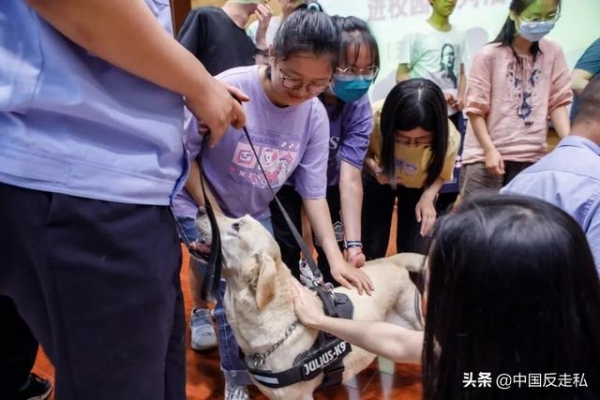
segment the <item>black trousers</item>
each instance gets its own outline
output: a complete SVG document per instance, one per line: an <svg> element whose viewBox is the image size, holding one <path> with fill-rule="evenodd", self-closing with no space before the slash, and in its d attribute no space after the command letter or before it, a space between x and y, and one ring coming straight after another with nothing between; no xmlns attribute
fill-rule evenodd
<svg viewBox="0 0 600 400"><path fill-rule="evenodd" d="M381 185L369 173L363 172L363 188L364 192L362 214L362 232L363 252L368 260L385 257L389 242L394 205L396 198L398 199L397 218L397 229L396 242L397 252L413 252L425 254L427 250L428 240L420 235L420 223L416 221L415 208L424 190L425 189L414 189L398 186L394 191L390 185Z"/></svg>
<svg viewBox="0 0 600 400"><path fill-rule="evenodd" d="M448 212L454 204L458 196L459 192L459 185L457 185L457 189L456 191L440 193L437 198L436 206L442 214ZM463 148L465 131L465 121L462 112L458 112L448 117L461 134L461 141L457 157L462 156L462 152ZM458 181L459 175L457 178L456 173L460 174L460 170L455 169L454 171L455 177Z"/></svg>
<svg viewBox="0 0 600 400"><path fill-rule="evenodd" d="M44 348L56 368L55 393L60 400L99 399L124 400L139 399L185 399L185 355L184 350L185 328L180 280L181 250L172 215L168 207L115 203L31 190L0 184L0 295L8 297L15 303L20 314Z"/></svg>
<svg viewBox="0 0 600 400"><path fill-rule="evenodd" d="M4 296L0 296L0 319L2 322L2 327L0 330L0 398L6 399L17 398L16 394L21 387L27 382L30 372L35 362L38 349L38 343L25 321L20 316L13 301L8 297Z"/></svg>
<svg viewBox="0 0 600 400"><path fill-rule="evenodd" d="M299 278L299 263L301 251L292 234L280 210L275 201L272 201L270 205L272 223L276 240L281 250L282 255L282 259L296 278ZM291 185L285 185L279 191L277 195L299 232L301 232L301 216L302 198ZM343 250L343 228L341 220L341 210L339 186L329 186L327 190L327 200L334 229L338 238L338 244ZM318 267L322 274L325 282L332 282L336 287L340 285L332 278L329 264L323 250L319 245L317 240L314 239L318 257L317 262Z"/></svg>

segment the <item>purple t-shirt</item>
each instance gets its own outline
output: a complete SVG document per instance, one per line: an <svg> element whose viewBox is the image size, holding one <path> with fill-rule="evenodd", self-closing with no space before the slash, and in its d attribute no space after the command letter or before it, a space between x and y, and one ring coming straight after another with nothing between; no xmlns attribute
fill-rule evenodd
<svg viewBox="0 0 600 400"><path fill-rule="evenodd" d="M324 198L326 194L326 174L328 150L329 128L327 114L321 102L316 97L297 106L281 108L274 105L267 97L260 83L258 65L231 69L216 76L220 80L240 89L252 99L245 103L246 125L263 167L272 187L276 191L293 175L296 185L296 189L303 198L312 199ZM229 216L236 217L249 214L258 219L270 216L269 204L273 197L261 172L243 131L230 127L214 148L205 148L200 155L203 139L197 132L197 123L194 118L189 118L186 124L186 146L191 159L196 158L205 174L206 179L222 210ZM185 189L176 196L173 202L174 213L178 216L196 216L197 205Z"/></svg>
<svg viewBox="0 0 600 400"><path fill-rule="evenodd" d="M339 182L341 161L344 161L361 170L363 165L369 143L371 133L373 129L373 114L368 96L366 95L353 102L344 104L340 113L339 106L326 105L329 118L330 129L329 148L329 154L327 176L329 186L337 185Z"/></svg>

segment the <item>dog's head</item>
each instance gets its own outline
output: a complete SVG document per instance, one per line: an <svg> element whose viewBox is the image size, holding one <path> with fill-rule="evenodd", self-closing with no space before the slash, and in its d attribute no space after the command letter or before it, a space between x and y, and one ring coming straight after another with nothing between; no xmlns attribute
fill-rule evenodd
<svg viewBox="0 0 600 400"><path fill-rule="evenodd" d="M223 259L223 275L229 284L237 290L249 289L255 298L257 307L261 309L273 299L275 291L277 269L281 263L281 255L279 247L270 233L260 222L248 215L240 218L229 218L217 213L216 217L221 239ZM208 244L212 242L212 233L208 216L204 207L200 207L197 214L196 223L204 242Z"/></svg>

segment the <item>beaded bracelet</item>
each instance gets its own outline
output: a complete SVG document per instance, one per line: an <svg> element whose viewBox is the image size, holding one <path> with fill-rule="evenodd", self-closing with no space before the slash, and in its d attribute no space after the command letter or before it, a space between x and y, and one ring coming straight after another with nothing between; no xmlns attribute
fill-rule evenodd
<svg viewBox="0 0 600 400"><path fill-rule="evenodd" d="M345 249L356 248L362 248L362 242L360 241L355 240L351 241L344 241L344 247Z"/></svg>

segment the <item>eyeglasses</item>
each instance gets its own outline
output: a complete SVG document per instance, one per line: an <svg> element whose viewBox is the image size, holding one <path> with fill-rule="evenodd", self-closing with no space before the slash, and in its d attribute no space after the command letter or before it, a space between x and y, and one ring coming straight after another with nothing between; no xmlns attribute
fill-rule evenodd
<svg viewBox="0 0 600 400"><path fill-rule="evenodd" d="M396 136L394 141L398 144L417 147L422 146L427 146L431 145L432 141L432 139L428 138L412 138L401 136Z"/></svg>
<svg viewBox="0 0 600 400"><path fill-rule="evenodd" d="M354 67L340 68L336 68L336 75L345 76L360 76L366 79L372 79L376 76L380 69L376 66L370 66L362 69L358 69Z"/></svg>
<svg viewBox="0 0 600 400"><path fill-rule="evenodd" d="M526 17L520 16L521 21L530 24L534 27L539 25L541 23L554 23L558 21L561 15L560 13L549 16L549 17L545 18L542 18L537 16L531 17Z"/></svg>
<svg viewBox="0 0 600 400"><path fill-rule="evenodd" d="M330 87L330 79L326 82L315 82L305 85L303 80L289 77L284 74L281 68L279 72L283 87L289 90L299 90L303 87L306 87L306 91L311 94L319 94L321 93Z"/></svg>

